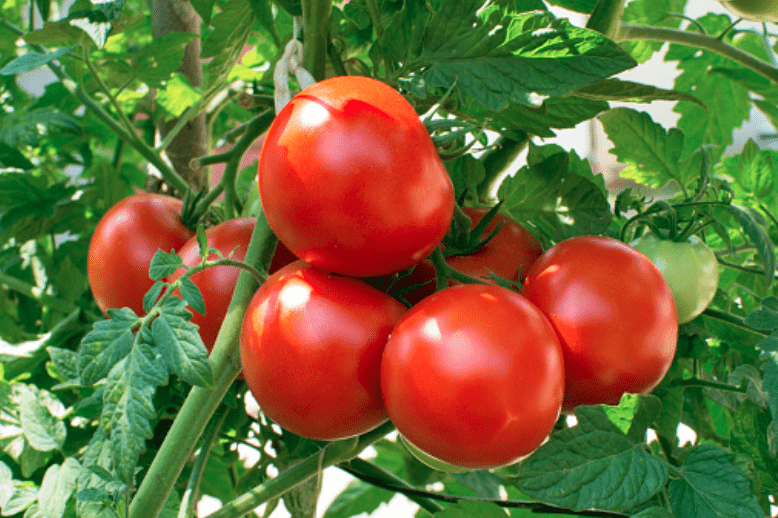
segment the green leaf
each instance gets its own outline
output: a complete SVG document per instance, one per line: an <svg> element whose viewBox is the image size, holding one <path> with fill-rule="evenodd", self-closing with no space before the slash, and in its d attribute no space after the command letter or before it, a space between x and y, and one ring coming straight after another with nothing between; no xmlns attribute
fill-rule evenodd
<svg viewBox="0 0 778 518"><path fill-rule="evenodd" d="M687 93L664 89L649 85L613 78L607 78L575 91L574 95L582 98L594 100L646 103L650 103L654 101L689 101L704 106L699 100Z"/></svg>
<svg viewBox="0 0 778 518"><path fill-rule="evenodd" d="M675 516L707 516L741 518L762 518L764 514L750 490L749 481L741 470L731 463L732 455L718 446L710 444L704 444L691 448L679 469L675 470L678 477L671 480L668 487L668 496Z"/></svg>
<svg viewBox="0 0 778 518"><path fill-rule="evenodd" d="M57 399L43 391L37 393L30 390L24 390L19 397L20 407L20 421L25 438L33 449L44 452L61 449L65 442L67 434L66 426L61 419L52 414L51 408L61 407L58 413L62 414L64 409Z"/></svg>
<svg viewBox="0 0 778 518"><path fill-rule="evenodd" d="M605 406L604 410L610 421L632 441L636 443L645 441L648 428L652 425L662 411L662 404L657 397L648 395L624 394L618 406Z"/></svg>
<svg viewBox="0 0 778 518"><path fill-rule="evenodd" d="M347 518L365 513L369 514L376 510L383 503L388 502L394 497L395 493L391 491L368 484L359 480L354 480L348 484L344 490L337 496L324 513L323 518Z"/></svg>
<svg viewBox="0 0 778 518"><path fill-rule="evenodd" d="M62 133L78 135L83 131L78 121L70 116L53 107L42 107L0 115L0 141L12 147L18 147L26 145L36 146L42 137L57 133Z"/></svg>
<svg viewBox="0 0 778 518"><path fill-rule="evenodd" d="M608 227L612 215L606 194L596 183L590 172L588 176L581 176L571 163L579 159L572 151L571 154L558 153L521 169L513 176L505 179L498 189L498 198L505 201L501 210L517 221L531 228L536 228L554 241L580 235L601 233Z"/></svg>
<svg viewBox="0 0 778 518"><path fill-rule="evenodd" d="M78 379L78 368L79 354L71 350L50 346L45 348L53 364L60 376L67 380Z"/></svg>
<svg viewBox="0 0 778 518"><path fill-rule="evenodd" d="M169 253L159 249L151 259L149 271L149 277L157 282L175 273L177 269L183 266L183 262L179 255L177 255L173 249Z"/></svg>
<svg viewBox="0 0 778 518"><path fill-rule="evenodd" d="M176 297L170 297L160 308L160 314L152 323L151 330L158 349L168 368L186 382L192 385L210 387L213 383L213 378L208 358L208 353L197 331L197 326L188 321L190 314L186 309L185 304L182 300Z"/></svg>
<svg viewBox="0 0 778 518"><path fill-rule="evenodd" d="M144 311L149 312L156 302L167 284L161 281L156 281L149 290L144 296L143 301L143 307Z"/></svg>
<svg viewBox="0 0 778 518"><path fill-rule="evenodd" d="M683 189L698 176L698 171L685 165L681 160L684 143L684 136L682 132L674 128L668 131L652 120L650 114L625 108L616 108L601 114L599 118L610 140L615 144L611 151L621 163L631 166L622 172L621 176L635 180L640 183L656 188L662 188L673 180Z"/></svg>
<svg viewBox="0 0 778 518"><path fill-rule="evenodd" d="M103 397L103 412L100 419L101 427L109 432L109 446L114 467L121 481L128 485L133 485L135 470L140 455L145 449L145 440L153 436L150 420L156 417L152 400L156 387L167 382L168 374L165 364L158 352L154 351L144 339L137 343L128 356L115 365L109 374Z"/></svg>
<svg viewBox="0 0 778 518"><path fill-rule="evenodd" d="M431 87L450 88L453 84L492 111L504 110L510 102L531 105L532 94L547 96L565 96L576 90L634 66L635 62L619 47L596 32L571 26L566 21L553 19L547 14L520 15L509 19L493 16L484 22L474 14L482 3L474 0L466 2L446 2L430 20L419 60L427 66L421 75Z"/></svg>
<svg viewBox="0 0 778 518"><path fill-rule="evenodd" d="M192 278L185 277L180 279L179 290L182 297L188 306L202 315L206 315L206 307L201 293L199 289L191 279Z"/></svg>
<svg viewBox="0 0 778 518"><path fill-rule="evenodd" d="M38 490L35 486L28 482L13 480L13 473L10 467L3 462L0 462L0 513L4 516L12 516L23 511L38 499Z"/></svg>
<svg viewBox="0 0 778 518"><path fill-rule="evenodd" d="M210 22L213 11L213 8L215 4L215 0L194 0L190 2L195 10L202 20L205 25L210 25Z"/></svg>
<svg viewBox="0 0 778 518"><path fill-rule="evenodd" d="M302 16L302 4L301 0L274 0L274 2L280 6L293 16Z"/></svg>
<svg viewBox="0 0 778 518"><path fill-rule="evenodd" d="M167 113L166 117L168 120L182 115L186 110L200 102L203 95L192 87L186 77L179 73L173 73L169 80L165 81L164 87L159 89L154 102Z"/></svg>
<svg viewBox="0 0 778 518"><path fill-rule="evenodd" d="M758 224L752 213L737 206L728 204L725 208L726 212L735 217L738 222L751 243L756 247L756 251L762 262L765 270L764 279L767 286L771 285L776 269L777 263L775 246L766 230Z"/></svg>
<svg viewBox="0 0 778 518"><path fill-rule="evenodd" d="M236 62L252 30L255 17L255 13L250 3L244 0L229 0L220 6L221 12L210 21L214 28L207 36L203 43L201 58L213 58L207 66L207 78L205 91L209 92L225 81Z"/></svg>
<svg viewBox="0 0 778 518"><path fill-rule="evenodd" d="M74 458L70 457L65 459L64 463L61 465L56 464L51 466L46 470L38 495L38 503L39 513L48 518L60 518L64 515L68 502L76 487L76 481L81 469L81 464Z"/></svg>
<svg viewBox="0 0 778 518"><path fill-rule="evenodd" d="M107 431L98 427L86 447L82 460L82 468L79 473L77 480L76 495L78 516L104 518L119 518L112 510L107 502L111 498L115 499L130 490L127 486L126 490L116 489L113 493L108 489L111 482L115 482L113 474L108 471L112 467L111 446ZM104 473L110 474L106 479Z"/></svg>
<svg viewBox="0 0 778 518"><path fill-rule="evenodd" d="M29 32L23 36L24 41L32 45L38 45L52 47L66 47L75 48L74 45L89 44L90 39L85 32L78 28L71 25L67 19L57 21L46 21L42 29L39 29Z"/></svg>
<svg viewBox="0 0 778 518"><path fill-rule="evenodd" d="M124 311L117 311L112 314L110 319L99 321L94 324L93 330L82 339L79 354L78 372L82 385L89 386L106 377L113 367L131 352L133 340L133 334L132 330L138 321L137 317Z"/></svg>
<svg viewBox="0 0 778 518"><path fill-rule="evenodd" d="M447 505L443 511L434 515L439 518L471 518L475 517L484 518L505 518L506 515L505 510L496 504L489 502L465 501L461 501L452 505Z"/></svg>
<svg viewBox="0 0 778 518"><path fill-rule="evenodd" d="M633 442L609 421L602 407L578 407L575 414L579 421L576 426L552 434L547 442L519 464L518 475L513 484L527 496L574 510L598 509L609 510L620 510L629 509L647 501L664 488L669 476L669 467L665 462L650 454L643 442Z"/></svg>
<svg viewBox="0 0 778 518"><path fill-rule="evenodd" d="M0 167L13 168L28 170L33 169L35 166L18 150L0 141Z"/></svg>
<svg viewBox="0 0 778 518"><path fill-rule="evenodd" d="M40 53L36 51L29 51L23 55L14 59L4 66L0 71L0 75L11 76L31 71L59 59L64 56L71 53L75 47L61 48L49 53Z"/></svg>
<svg viewBox="0 0 778 518"><path fill-rule="evenodd" d="M592 12L598 0L547 0L549 4L554 5L576 12L587 14Z"/></svg>
<svg viewBox="0 0 778 518"><path fill-rule="evenodd" d="M138 69L138 79L155 88L164 88L166 82L170 80L174 72L180 68L183 60L186 47L197 35L192 33L170 32L156 38L148 45L142 48L137 55Z"/></svg>

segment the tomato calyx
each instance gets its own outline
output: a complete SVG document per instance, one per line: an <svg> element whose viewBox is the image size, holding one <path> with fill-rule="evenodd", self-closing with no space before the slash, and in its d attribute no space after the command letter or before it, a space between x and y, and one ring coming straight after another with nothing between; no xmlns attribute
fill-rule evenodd
<svg viewBox="0 0 778 518"><path fill-rule="evenodd" d="M493 230L486 236L482 237L484 233L497 214L502 203L501 201L489 210L479 222L471 230L472 220L459 205L455 205L454 214L449 232L444 238L443 243L444 248L443 253L445 257L461 256L470 255L481 249L491 241L499 232L502 228L503 223L499 222Z"/></svg>

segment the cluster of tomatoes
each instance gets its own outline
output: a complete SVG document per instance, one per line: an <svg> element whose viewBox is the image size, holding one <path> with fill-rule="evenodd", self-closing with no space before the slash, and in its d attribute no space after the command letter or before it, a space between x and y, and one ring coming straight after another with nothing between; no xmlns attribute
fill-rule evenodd
<svg viewBox="0 0 778 518"><path fill-rule="evenodd" d="M452 184L429 135L414 109L392 88L369 78L344 77L325 80L301 92L280 112L267 133L259 161L259 189L265 216L280 241L269 278L253 296L242 323L240 348L244 379L266 416L284 428L308 438L331 440L363 434L390 419L417 456L467 468L490 468L510 464L539 447L562 414L582 404L617 404L623 393L647 393L659 383L673 360L679 323L673 295L660 270L643 254L618 240L597 236L574 237L543 251L531 233L500 213L482 231L496 234L479 249L445 259L449 266L486 282L454 285L435 292L434 269L425 259L441 244L451 225L455 202ZM98 225L89 250L89 281L100 309L128 306L141 315L143 294L151 287L147 263L158 248L177 250L188 266L200 261L198 242L180 222L180 201L150 194L129 197L110 210ZM218 266L191 276L206 300L206 315L193 314L205 344L212 348L237 278L237 268ZM242 260L255 223L250 219L234 219L206 230L209 246ZM368 276L394 279L388 293L365 281ZM496 284L492 275L523 283L522 293ZM486 214L486 209L465 208L474 228ZM410 308L389 294L401 290ZM121 250L124 257L110 257L111 250ZM397 280L397 272L414 270Z"/></svg>

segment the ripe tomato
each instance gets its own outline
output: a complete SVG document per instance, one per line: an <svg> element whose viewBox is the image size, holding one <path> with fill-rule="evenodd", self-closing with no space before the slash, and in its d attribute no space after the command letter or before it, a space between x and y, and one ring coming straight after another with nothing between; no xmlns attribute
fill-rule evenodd
<svg viewBox="0 0 778 518"><path fill-rule="evenodd" d="M764 22L774 22L778 23L778 0L719 0L722 5L731 12L736 15L750 20Z"/></svg>
<svg viewBox="0 0 778 518"><path fill-rule="evenodd" d="M104 313L110 308L130 307L137 315L143 315L143 297L155 282L150 279L148 272L152 256L160 249L167 252L178 249L194 234L180 220L182 205L180 200L165 195L144 193L127 197L108 210L98 223L89 245L87 268L89 283L97 304Z"/></svg>
<svg viewBox="0 0 778 518"><path fill-rule="evenodd" d="M262 204L271 227L283 243L300 258L311 264L333 272L361 277L380 276L406 269L421 261L439 244L447 231L453 214L454 194L452 183L428 133L410 104L396 91L380 81L360 76L343 76L324 80L300 92L278 115L269 129L259 159L259 187Z"/></svg>
<svg viewBox="0 0 778 518"><path fill-rule="evenodd" d="M332 440L350 437L369 431L388 419L381 396L379 377L381 357L389 334L405 310L403 305L359 279L339 276L298 261L279 270L262 285L249 304L242 327L240 349L243 372L249 388L264 413L283 428L305 437L323 440Z"/></svg>
<svg viewBox="0 0 778 518"><path fill-rule="evenodd" d="M191 321L199 326L199 333L206 347L210 351L214 344L232 298L233 292L241 270L233 266L216 266L194 274L190 278L202 294L207 312L203 316L194 310ZM240 261L244 260L256 222L255 218L235 218L205 230L208 247L218 250L227 257L232 251L231 258ZM201 263L199 247L196 237L192 237L180 248L179 255L186 266L194 266ZM296 260L280 243L270 265L270 273ZM186 270L182 268L168 278L168 282L172 282L181 277ZM218 259L218 255L213 253L208 256L209 260Z"/></svg>
<svg viewBox="0 0 778 518"><path fill-rule="evenodd" d="M659 239L655 234L649 233L635 241L631 245L651 260L661 272L672 291L676 306L679 324L689 322L702 313L714 297L718 287L719 277L718 261L712 250L698 238L693 236L688 241L678 242Z"/></svg>
<svg viewBox="0 0 778 518"><path fill-rule="evenodd" d="M618 240L599 236L583 236L566 240L547 250L535 263L528 273L522 293L543 311L556 330L561 340L566 369L566 390L563 412L582 404L617 404L624 393L648 393L659 383L671 365L676 348L678 323L671 291L658 269L644 255Z"/></svg>
<svg viewBox="0 0 778 518"><path fill-rule="evenodd" d="M477 469L508 465L536 449L551 432L560 413L564 389L564 368L560 343L552 327L541 311L519 294L500 286L467 284L445 289L425 299L408 311L394 329L385 348L381 369L381 388L390 419L405 438L425 453L450 464Z"/></svg>
<svg viewBox="0 0 778 518"><path fill-rule="evenodd" d="M526 277L528 270L534 262L542 254L542 248L539 242L532 233L506 215L497 213L484 232L483 237L488 236L498 224L502 225L500 231L484 246L477 251L469 255L447 257L446 262L452 267L471 276L487 279L491 278L489 270L500 277L518 281L520 271L522 279ZM482 208L464 207L463 211L472 221L471 228L475 227L489 210Z"/></svg>

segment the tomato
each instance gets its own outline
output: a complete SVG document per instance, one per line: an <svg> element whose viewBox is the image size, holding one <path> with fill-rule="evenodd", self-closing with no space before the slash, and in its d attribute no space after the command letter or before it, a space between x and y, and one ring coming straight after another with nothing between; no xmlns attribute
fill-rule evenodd
<svg viewBox="0 0 778 518"><path fill-rule="evenodd" d="M206 347L210 351L214 344L232 298L233 292L241 270L233 266L216 266L194 274L190 278L202 294L206 310L204 315L194 311L191 321L199 326L199 333ZM229 220L210 228L205 231L209 249L217 249L224 255L239 261L244 260L256 222L256 218L239 218ZM195 266L201 263L199 247L196 237L193 237L179 249L179 255L186 266ZM281 244L277 249L270 266L270 273L296 260ZM181 277L186 270L182 268L168 278L168 282L172 282ZM213 253L208 256L209 261L220 257Z"/></svg>
<svg viewBox="0 0 778 518"><path fill-rule="evenodd" d="M498 224L502 225L498 233L484 246L470 255L447 257L446 262L452 267L471 276L487 279L491 278L490 271L502 278L519 281L519 271L523 280L534 261L542 254L542 248L539 242L532 233L506 215L497 213L483 233L483 237L487 237ZM475 227L489 210L482 208L464 207L463 211L472 221L471 228Z"/></svg>
<svg viewBox="0 0 778 518"><path fill-rule="evenodd" d="M559 334L564 354L566 375L565 413L582 404L617 404L624 393L648 393L659 383L671 365L676 347L678 328L677 316L671 290L659 271L650 260L633 248L617 240L599 236L581 236L561 242L549 249L537 260L528 273L522 293L543 311Z"/></svg>
<svg viewBox="0 0 778 518"><path fill-rule="evenodd" d="M753 21L770 22L774 22L778 23L778 0L719 0L722 5L731 12L736 15Z"/></svg>
<svg viewBox="0 0 778 518"><path fill-rule="evenodd" d="M704 242L693 236L686 241L678 242L660 239L651 232L633 242L632 246L651 260L658 268L671 288L675 302L679 323L689 322L702 313L712 300L718 288L719 277L718 262L714 253Z"/></svg>
<svg viewBox="0 0 778 518"><path fill-rule="evenodd" d="M108 308L130 307L138 316L144 314L142 301L145 294L154 284L148 273L152 257L160 249L167 252L180 249L193 234L180 220L182 205L180 200L165 195L145 193L129 196L110 208L100 220L91 239L88 251L87 268L89 283L97 304L104 314Z"/></svg>
<svg viewBox="0 0 778 518"><path fill-rule="evenodd" d="M381 367L381 387L388 415L400 434L425 453L447 463L475 469L492 468L512 463L536 449L551 432L560 413L564 389L564 367L560 343L551 325L541 312L524 297L508 289L493 285L467 284L444 289L423 300L404 315L393 331L386 346Z"/></svg>
<svg viewBox="0 0 778 518"><path fill-rule="evenodd" d="M404 270L421 261L439 244L450 226L454 203L453 185L429 135L414 109L398 92L380 81L360 76L343 76L324 80L300 92L281 111L269 128L260 156L258 169L260 198L271 228L290 250L308 263L333 272L360 277L380 276Z"/></svg>
<svg viewBox="0 0 778 518"><path fill-rule="evenodd" d="M263 412L280 426L301 436L322 440L334 440L362 434L385 422L387 418L381 395L379 380L381 358L388 336L405 310L403 305L359 279L334 275L298 260L276 272L260 287L248 306L241 331L240 350L243 372L249 388Z"/></svg>
<svg viewBox="0 0 778 518"><path fill-rule="evenodd" d="M447 264L465 274L483 279L489 283L493 283L490 272L502 278L516 281L523 280L532 264L542 253L541 243L529 231L506 215L497 213L482 234L483 238L488 237L498 224L502 225L497 234L484 246L470 255L452 256L446 258ZM408 275L397 280L392 286L392 292L416 285L423 285L403 293L404 298L413 305L435 292L435 271L431 261L426 258ZM477 226L489 209L470 207L463 207L463 212L472 220L471 229ZM448 284L452 286L459 283L453 280Z"/></svg>

